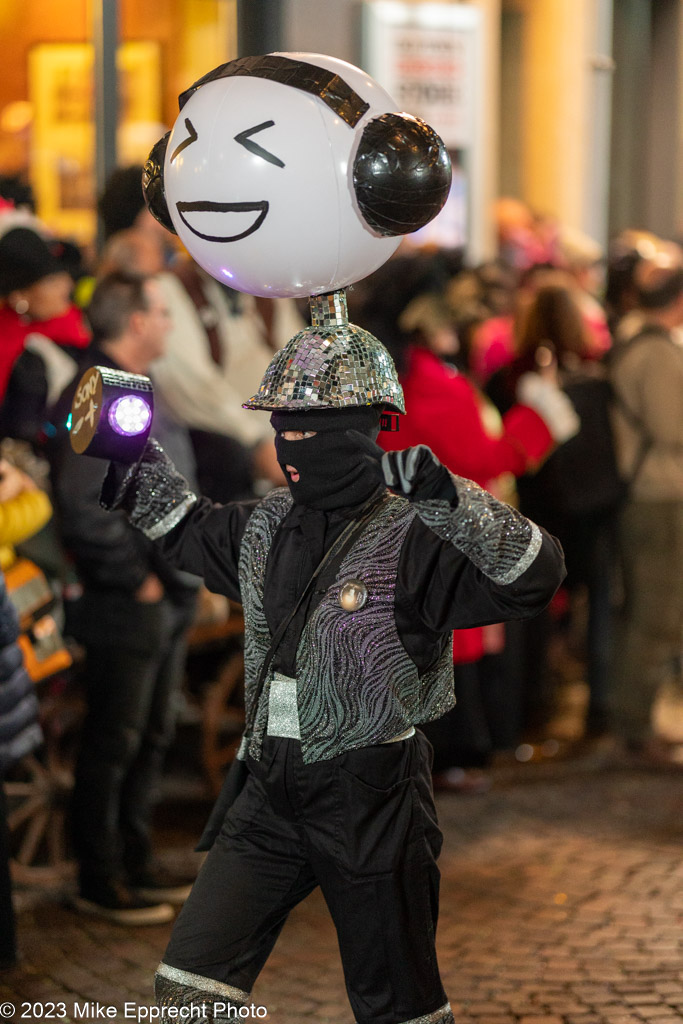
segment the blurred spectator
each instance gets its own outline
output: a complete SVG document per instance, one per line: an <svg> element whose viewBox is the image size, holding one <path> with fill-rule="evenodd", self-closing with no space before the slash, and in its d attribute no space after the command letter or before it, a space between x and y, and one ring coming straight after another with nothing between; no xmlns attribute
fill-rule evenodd
<svg viewBox="0 0 683 1024"><path fill-rule="evenodd" d="M121 271L151 276L161 273L164 268L164 251L161 238L157 233L145 231L138 228L129 228L111 235L105 245L97 270L98 277L103 277L110 273Z"/></svg>
<svg viewBox="0 0 683 1024"><path fill-rule="evenodd" d="M244 410L241 403L257 390L273 352L304 326L291 299L262 300L225 288L188 258L158 278L172 319L165 355L154 364L154 383L179 421L192 429L202 493L219 502L251 497L255 479L265 479L270 486L283 484L282 471L277 464L268 414Z"/></svg>
<svg viewBox="0 0 683 1024"><path fill-rule="evenodd" d="M96 275L83 276L79 281L75 293L75 301L82 308L86 308L89 304L98 278L120 271L126 273L140 274L144 276L153 276L159 274L164 268L165 255L164 240L158 231L147 231L139 227L131 227L117 232L109 236L103 248L101 256L96 268Z"/></svg>
<svg viewBox="0 0 683 1024"><path fill-rule="evenodd" d="M524 201L511 197L501 197L494 203L493 214L497 232L500 259L509 266L521 272L537 264L555 264L557 255L557 226L551 218L539 216Z"/></svg>
<svg viewBox="0 0 683 1024"><path fill-rule="evenodd" d="M52 514L51 504L47 495L33 480L28 474L4 458L0 458L0 569L7 570L15 560L14 546L26 540L40 530L48 521Z"/></svg>
<svg viewBox="0 0 683 1024"><path fill-rule="evenodd" d="M667 669L679 663L683 630L683 343L683 254L677 245L661 243L635 265L633 278L637 307L619 323L609 367L615 396L614 421L620 467L630 487L619 526L620 553L623 570L623 604L615 626L611 693L613 729L636 759L646 764L670 766L675 763L669 746L653 732L652 711L657 691Z"/></svg>
<svg viewBox="0 0 683 1024"><path fill-rule="evenodd" d="M537 381L543 395L542 414L527 405L515 405L502 420L464 374L448 363L457 353L457 340L448 309L440 295L426 294L414 298L397 318L404 345L393 350L405 395L406 415L401 417L399 433L380 433L378 442L388 450L425 443L450 471L474 480L500 497L510 497L506 479L539 464L557 443L577 428L573 411L551 382ZM480 773L463 769L478 769L486 765L493 749L513 746L517 738L518 712L515 693L505 683L501 654L504 644L503 626L484 625L454 634L455 687L457 710L423 728L434 747L434 785L457 790L480 788L487 783Z"/></svg>
<svg viewBox="0 0 683 1024"><path fill-rule="evenodd" d="M399 316L399 325L404 333L404 348L393 352L400 374L406 400L407 415L401 419L399 435L381 434L382 441L394 441L402 448L421 443L429 445L439 459L452 470L485 486L505 472L518 476L530 466L537 466L553 447L554 413L548 409L548 422L529 406L515 403L501 423L484 397L464 374L451 365L457 352L458 340L451 323L448 309L439 296L420 296L408 305ZM559 401L558 417L565 411L567 405L550 382L546 390ZM558 419L558 432L564 432Z"/></svg>
<svg viewBox="0 0 683 1024"><path fill-rule="evenodd" d="M44 425L46 408L54 402L77 369L79 358L91 339L80 312L71 302L72 280L64 260L64 246L46 236L38 223L17 211L0 212L0 385L0 434L33 442L39 437Z"/></svg>
<svg viewBox="0 0 683 1024"><path fill-rule="evenodd" d="M136 265L151 271L158 254L151 245L144 248L140 234L161 245L166 272L158 277L172 320L165 357L157 362L154 375L155 385L176 418L192 431L201 491L218 502L250 497L258 479L268 487L285 483L276 460L267 416L244 411L240 404L257 389L274 347L279 347L304 326L292 300L255 299L219 284L190 259L179 255L181 248L165 228L156 222L145 206L141 185L142 165L114 170L99 201L99 208L109 242L102 255L103 271L120 268L127 248ZM132 228L136 235L121 239L121 232Z"/></svg>
<svg viewBox="0 0 683 1024"><path fill-rule="evenodd" d="M184 670L187 628L193 618L198 580L170 569L151 544L129 526L124 516L103 511L98 500L104 469L101 460L74 454L62 425L51 453L54 492L59 511L63 540L73 558L83 586L83 597L71 611L70 630L86 650L87 713L77 765L73 807L73 833L79 869L79 908L121 923L142 924L167 920L173 913L170 903L183 899L188 890L187 879L176 879L158 865L152 855L150 832L153 803L164 756L174 733L177 694ZM163 351L170 320L161 291L155 280L118 273L99 280L87 313L95 336L89 363L144 374ZM164 445L173 449L190 480L193 474L177 438L155 412L154 431ZM74 381L63 395L52 417L56 426L65 424L76 385Z"/></svg>
<svg viewBox="0 0 683 1024"><path fill-rule="evenodd" d="M638 306L637 290L634 284L634 272L641 259L649 258L655 254L660 244L660 239L649 232L634 230L625 230L610 242L608 254L605 299L608 318L611 327L615 329L622 317Z"/></svg>
<svg viewBox="0 0 683 1024"><path fill-rule="evenodd" d="M607 722L607 684L614 519L622 493L615 457L609 418L610 389L604 365L593 359L588 329L573 290L559 283L542 286L529 305L517 344L517 358L490 378L486 390L503 416L517 403L520 380L531 371L553 375L579 415L580 428L574 437L553 452L538 470L524 475L517 481L521 510L558 537L564 548L568 575L565 584L571 595L586 592L588 600L587 646L587 680L590 694L586 725L588 733L604 732ZM548 658L552 632L552 617L547 611L525 625L525 654L522 664L525 698L525 730L542 735L556 708L553 676Z"/></svg>
<svg viewBox="0 0 683 1024"><path fill-rule="evenodd" d="M456 322L466 319L478 318L483 320L492 317L509 316L513 313L518 274L501 261L497 260L484 263L472 269L461 271L451 278L444 291L446 300L451 308Z"/></svg>
<svg viewBox="0 0 683 1024"><path fill-rule="evenodd" d="M593 296L600 296L604 289L604 254L602 248L594 239L577 229L561 224L558 230L557 246L558 254L557 262L559 266L568 270L582 291Z"/></svg>
<svg viewBox="0 0 683 1024"><path fill-rule="evenodd" d="M36 749L43 740L38 718L38 704L33 685L24 666L22 654L17 642L19 631L18 617L7 593L4 577L0 572L0 968L11 967L16 961L16 930L12 901L9 865L10 845L3 781L8 769L24 756ZM50 503L44 492L38 489L27 475L3 459L0 463L0 549L3 570L13 561L12 546L28 538L45 524L51 515Z"/></svg>
<svg viewBox="0 0 683 1024"><path fill-rule="evenodd" d="M115 169L108 178L103 191L98 201L98 211L102 220L105 242L119 232L132 228L157 237L162 246L166 266L173 262L177 248L172 235L155 220L146 207L142 191L142 165L133 165Z"/></svg>
<svg viewBox="0 0 683 1024"><path fill-rule="evenodd" d="M398 326L398 318L401 312L413 299L423 295L441 294L451 280L463 270L461 257L450 252L406 251L400 246L395 255L376 271L363 280L353 285L348 291L348 304L350 321L357 323L374 335L396 356L405 349L405 334Z"/></svg>
<svg viewBox="0 0 683 1024"><path fill-rule="evenodd" d="M0 198L7 201L13 208L27 210L32 214L36 214L36 205L34 193L26 174L20 172L15 174L0 174Z"/></svg>
<svg viewBox="0 0 683 1024"><path fill-rule="evenodd" d="M610 349L612 342L610 330L603 302L606 279L606 265L603 251L600 245L582 232L561 224L558 231L558 267L567 271L571 280L568 285L572 285L572 295L578 305L588 331L587 343L588 347L587 358L600 358Z"/></svg>
<svg viewBox="0 0 683 1024"><path fill-rule="evenodd" d="M594 298L581 290L567 270L546 264L539 264L528 268L520 278L512 314L494 317L483 322L473 335L470 367L478 384L485 384L491 375L513 360L524 332L531 305L539 288L552 285L571 289L575 301L579 304L586 331L586 348L588 357L600 359L610 347L611 340L604 313Z"/></svg>

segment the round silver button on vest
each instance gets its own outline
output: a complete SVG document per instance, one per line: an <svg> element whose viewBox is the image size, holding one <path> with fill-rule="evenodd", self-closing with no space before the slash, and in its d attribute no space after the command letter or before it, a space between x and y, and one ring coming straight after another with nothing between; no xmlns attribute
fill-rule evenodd
<svg viewBox="0 0 683 1024"><path fill-rule="evenodd" d="M352 612L358 610L364 606L368 597L368 593L367 588L363 582L357 579L350 579L342 584L339 594L339 605L346 611Z"/></svg>

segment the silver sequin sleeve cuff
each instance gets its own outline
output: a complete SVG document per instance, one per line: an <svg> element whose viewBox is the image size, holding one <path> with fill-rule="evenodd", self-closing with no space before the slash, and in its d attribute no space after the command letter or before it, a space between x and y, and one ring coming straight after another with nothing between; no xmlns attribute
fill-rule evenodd
<svg viewBox="0 0 683 1024"><path fill-rule="evenodd" d="M127 467L122 477L118 464L111 464L102 488L101 503L107 509L123 508L132 524L152 540L157 540L172 530L186 516L197 500L185 478L178 472L159 444L152 439L147 444L140 460L134 466Z"/></svg>
<svg viewBox="0 0 683 1024"><path fill-rule="evenodd" d="M438 536L463 552L482 573L498 585L512 584L529 568L537 556L542 544L542 535L539 528L515 509L493 497L490 493L471 481L451 474L457 493L457 503L450 504L446 501L432 500L413 503L420 520Z"/></svg>

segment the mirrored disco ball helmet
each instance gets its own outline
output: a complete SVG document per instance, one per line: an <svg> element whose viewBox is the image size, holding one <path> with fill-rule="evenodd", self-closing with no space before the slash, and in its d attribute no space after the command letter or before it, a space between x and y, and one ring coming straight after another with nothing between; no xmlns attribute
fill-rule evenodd
<svg viewBox="0 0 683 1024"><path fill-rule="evenodd" d="M348 321L345 291L310 298L312 325L292 338L271 360L256 394L244 404L244 408L268 410L310 410L339 409L377 405L390 412L405 413L403 393L394 364L387 350L373 335Z"/></svg>

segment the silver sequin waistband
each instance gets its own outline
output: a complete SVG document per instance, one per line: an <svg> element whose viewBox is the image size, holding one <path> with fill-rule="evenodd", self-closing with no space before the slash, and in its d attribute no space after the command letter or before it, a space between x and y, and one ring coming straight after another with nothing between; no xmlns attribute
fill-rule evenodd
<svg viewBox="0 0 683 1024"><path fill-rule="evenodd" d="M297 684L296 679L275 672L270 686L268 722L267 732L268 736L300 739L300 729L297 698Z"/></svg>
<svg viewBox="0 0 683 1024"><path fill-rule="evenodd" d="M300 727L297 697L297 680L275 671L270 687L267 736L300 739ZM409 738L415 734L415 727L411 726L396 736L382 743L389 743L398 742Z"/></svg>

